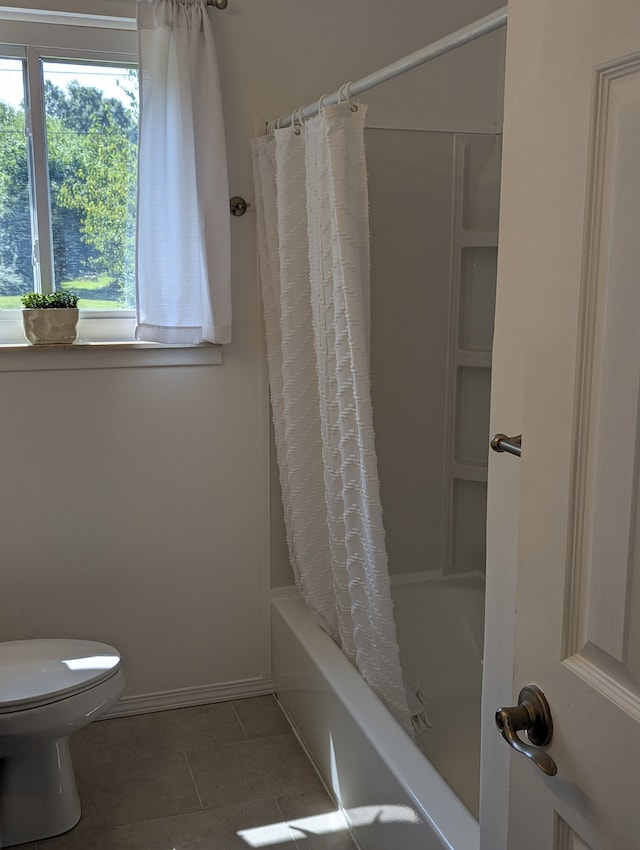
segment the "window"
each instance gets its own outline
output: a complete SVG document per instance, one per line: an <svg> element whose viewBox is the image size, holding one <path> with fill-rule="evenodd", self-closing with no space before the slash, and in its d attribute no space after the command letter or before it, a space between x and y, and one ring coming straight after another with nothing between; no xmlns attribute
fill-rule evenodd
<svg viewBox="0 0 640 850"><path fill-rule="evenodd" d="M82 339L91 340L132 340L135 317L135 227L138 94L135 32L121 29L3 21L2 38L9 43L0 46L0 342L23 342L19 297L27 291L73 290L80 298Z"/></svg>
<svg viewBox="0 0 640 850"><path fill-rule="evenodd" d="M112 366L221 364L223 343L230 340L231 314L228 195L224 133L218 100L212 100L209 109L200 108L215 125L216 169L206 164L196 183L206 209L201 218L220 242L205 245L199 228L197 251L187 249L188 259L177 276L167 275L165 257L174 247L171 239L162 242L167 251L158 252L154 215L143 216L150 238L144 254L146 275L134 283L134 256L136 204L138 36L135 19L110 15L0 7L0 370L107 368ZM73 354L53 350L22 356L25 343L19 294L28 289L49 291L55 288L75 290L80 298L79 342L103 343L100 354L92 347L74 346ZM189 306L188 316L168 317L162 287L156 287L156 266L165 272L177 304ZM149 340L158 339L168 327L171 339L135 343L137 305ZM156 195L147 188L146 199L166 196L163 182L150 178ZM189 96L198 98L201 76L188 74ZM178 122L168 147L185 140L184 125ZM176 215L180 203L147 205ZM172 184L193 186L180 167ZM161 316L149 316L149 305L162 307ZM135 305L136 288L148 294ZM172 177L174 170L164 168L160 177ZM149 282L158 301L149 298ZM193 258L206 255L206 264ZM210 48L204 57L211 62Z"/></svg>

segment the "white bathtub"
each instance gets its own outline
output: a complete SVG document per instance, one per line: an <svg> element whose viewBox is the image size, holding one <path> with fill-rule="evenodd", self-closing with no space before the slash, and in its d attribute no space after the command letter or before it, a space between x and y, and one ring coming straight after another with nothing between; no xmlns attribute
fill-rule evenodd
<svg viewBox="0 0 640 850"><path fill-rule="evenodd" d="M430 762L477 819L479 810L479 799L482 671L485 587L484 577L468 575L443 578L436 574L393 576L391 583L398 642L403 670L420 687L428 704L427 710L432 726L417 737L417 744Z"/></svg>
<svg viewBox="0 0 640 850"><path fill-rule="evenodd" d="M291 588L274 590L272 605L273 671L276 692L281 705L335 800L343 810L353 835L362 850L479 850L479 825L425 757L408 737L333 642L315 623L299 597Z"/></svg>

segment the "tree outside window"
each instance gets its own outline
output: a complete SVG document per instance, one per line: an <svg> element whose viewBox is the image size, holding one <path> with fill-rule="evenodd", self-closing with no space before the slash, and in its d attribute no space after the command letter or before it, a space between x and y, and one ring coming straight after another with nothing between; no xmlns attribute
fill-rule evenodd
<svg viewBox="0 0 640 850"><path fill-rule="evenodd" d="M72 290L80 296L80 308L97 310L132 309L135 305L135 222L138 113L138 85L136 69L96 64L44 60L41 64L49 183L49 213L55 288ZM0 59L0 280L0 308L18 308L20 295L37 287L33 261L42 242L33 203L33 171L25 131L27 114L24 106L26 99L22 86L24 59Z"/></svg>

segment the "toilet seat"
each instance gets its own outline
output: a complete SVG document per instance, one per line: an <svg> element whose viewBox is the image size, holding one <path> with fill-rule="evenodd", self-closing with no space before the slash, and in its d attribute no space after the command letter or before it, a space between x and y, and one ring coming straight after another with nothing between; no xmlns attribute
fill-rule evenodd
<svg viewBox="0 0 640 850"><path fill-rule="evenodd" d="M113 647L99 642L63 639L41 639L16 641L0 643L0 714L30 709L51 703L92 688L116 674L120 667L120 655Z"/></svg>

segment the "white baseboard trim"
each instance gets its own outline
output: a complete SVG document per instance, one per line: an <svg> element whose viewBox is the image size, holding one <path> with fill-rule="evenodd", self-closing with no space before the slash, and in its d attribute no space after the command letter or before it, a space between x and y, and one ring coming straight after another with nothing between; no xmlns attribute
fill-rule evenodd
<svg viewBox="0 0 640 850"><path fill-rule="evenodd" d="M168 710L264 695L274 693L272 678L262 678L198 687L192 687L148 694L125 696L111 709L101 719L109 719Z"/></svg>

